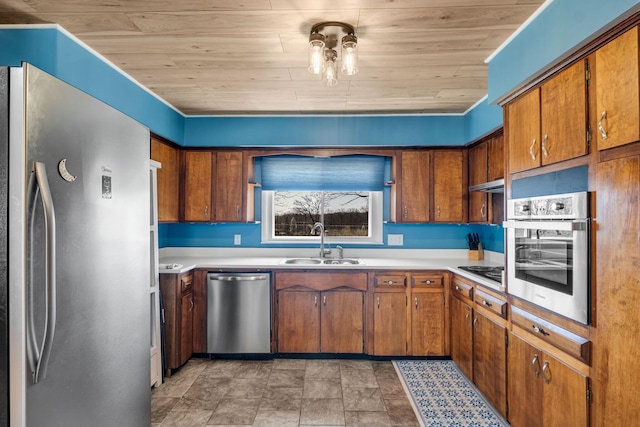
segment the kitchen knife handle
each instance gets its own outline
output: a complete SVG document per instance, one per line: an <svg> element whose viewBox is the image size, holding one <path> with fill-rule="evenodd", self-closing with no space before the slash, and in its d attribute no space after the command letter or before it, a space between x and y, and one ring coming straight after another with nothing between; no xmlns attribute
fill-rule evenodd
<svg viewBox="0 0 640 427"><path fill-rule="evenodd" d="M41 162L34 162L33 174L35 175L35 183L33 176L30 180L30 186L35 189L34 203L32 204L30 238L31 251L33 251L33 240L35 201L39 193L42 200L44 213L45 241L45 328L41 351L38 351L33 320L33 276L33 256L30 257L30 270L28 287L30 291L30 300L29 317L30 325L28 329L31 333L32 345L36 345L29 354L37 359L36 361L30 360L34 384L46 378L46 373L51 351L53 339L55 334L57 308L56 297L57 290L56 281L56 223L55 212L50 189L46 174L45 164Z"/></svg>

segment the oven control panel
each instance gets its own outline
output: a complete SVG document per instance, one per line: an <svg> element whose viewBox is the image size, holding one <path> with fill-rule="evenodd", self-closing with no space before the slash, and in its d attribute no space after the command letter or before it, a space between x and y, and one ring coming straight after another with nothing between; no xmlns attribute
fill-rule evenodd
<svg viewBox="0 0 640 427"><path fill-rule="evenodd" d="M588 192L575 193L507 200L507 218L514 220L547 219L552 220L588 218Z"/></svg>

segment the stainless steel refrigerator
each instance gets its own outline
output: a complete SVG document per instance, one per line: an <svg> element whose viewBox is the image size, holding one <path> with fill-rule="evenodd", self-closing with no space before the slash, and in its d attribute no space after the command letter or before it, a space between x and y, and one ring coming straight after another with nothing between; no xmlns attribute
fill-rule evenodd
<svg viewBox="0 0 640 427"><path fill-rule="evenodd" d="M150 426L150 308L149 273L150 258L149 131L131 118L31 65L25 64L21 67L0 67L0 425L37 427L114 426Z"/></svg>

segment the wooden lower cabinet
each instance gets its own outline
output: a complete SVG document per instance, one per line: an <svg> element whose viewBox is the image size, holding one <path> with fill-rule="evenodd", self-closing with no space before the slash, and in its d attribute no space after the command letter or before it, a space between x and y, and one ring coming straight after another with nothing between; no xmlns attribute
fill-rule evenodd
<svg viewBox="0 0 640 427"><path fill-rule="evenodd" d="M278 318L278 351L282 353L320 353L320 308L319 304L320 292L302 291L282 291L278 293L277 302L278 310L277 314Z"/></svg>
<svg viewBox="0 0 640 427"><path fill-rule="evenodd" d="M451 324L451 358L465 375L471 380L473 377L473 331L472 327L473 317L473 309L469 304L456 297L452 297L450 302Z"/></svg>
<svg viewBox="0 0 640 427"><path fill-rule="evenodd" d="M493 321L476 310L473 321L473 381L486 398L501 415L507 416L507 383L506 379L507 371L507 350L506 343L507 331L506 327Z"/></svg>
<svg viewBox="0 0 640 427"><path fill-rule="evenodd" d="M322 304L321 309L321 318L320 351L328 353L363 353L364 335L363 313L364 303L364 293L357 291L327 291L321 293Z"/></svg>
<svg viewBox="0 0 640 427"><path fill-rule="evenodd" d="M193 324L194 304L193 281L193 272L181 274L160 274L160 285L163 299L165 323L165 350L166 368L168 372L181 366L190 358L193 352Z"/></svg>
<svg viewBox="0 0 640 427"><path fill-rule="evenodd" d="M570 426L577 427L589 425L587 396L588 384L588 378L584 375L566 365L554 357L527 342L515 334L509 334L508 387L509 412L508 419L513 427L563 427Z"/></svg>
<svg viewBox="0 0 640 427"><path fill-rule="evenodd" d="M278 295L278 351L282 353L362 353L364 332L363 321L363 309L364 293L359 291L280 291Z"/></svg>
<svg viewBox="0 0 640 427"><path fill-rule="evenodd" d="M411 287L410 309L411 313L411 355L418 356L442 356L448 353L449 342L447 330L448 325L447 318L447 299L444 291L445 287L445 276L440 274L435 275L421 274L413 274L410 279Z"/></svg>
<svg viewBox="0 0 640 427"><path fill-rule="evenodd" d="M450 314L451 324L451 358L464 374L473 381L485 397L500 414L506 417L507 411L507 351L506 302L503 297L483 289L476 289L472 282L454 275L451 288Z"/></svg>
<svg viewBox="0 0 640 427"><path fill-rule="evenodd" d="M387 356L401 356L407 354L407 297L405 292L374 292L373 339L373 351L374 355Z"/></svg>

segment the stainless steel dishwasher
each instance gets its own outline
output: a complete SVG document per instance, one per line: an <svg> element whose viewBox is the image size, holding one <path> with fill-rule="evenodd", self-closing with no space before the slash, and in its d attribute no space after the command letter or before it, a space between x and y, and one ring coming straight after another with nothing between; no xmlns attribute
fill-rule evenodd
<svg viewBox="0 0 640 427"><path fill-rule="evenodd" d="M207 277L207 349L208 353L228 354L233 353L270 353L271 329L271 294L270 273L209 273Z"/></svg>

